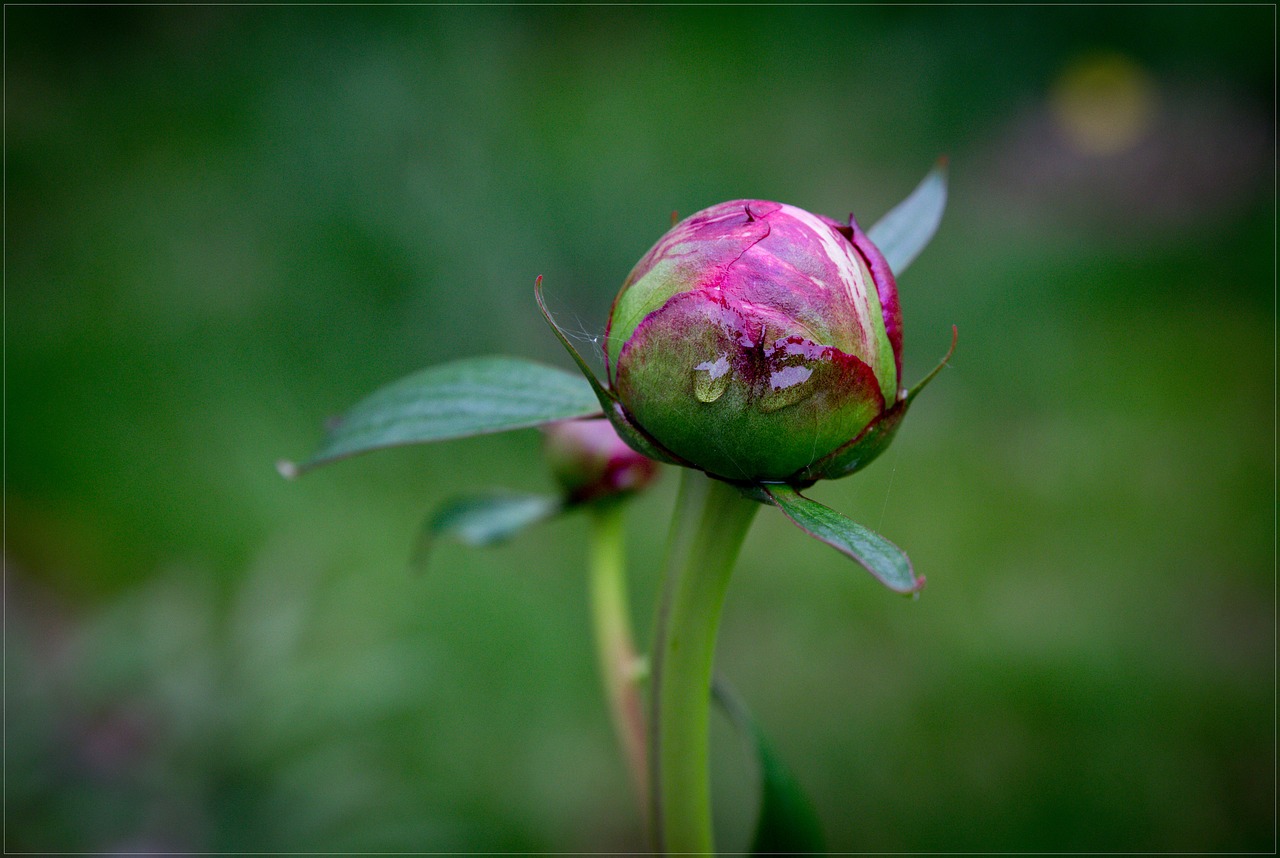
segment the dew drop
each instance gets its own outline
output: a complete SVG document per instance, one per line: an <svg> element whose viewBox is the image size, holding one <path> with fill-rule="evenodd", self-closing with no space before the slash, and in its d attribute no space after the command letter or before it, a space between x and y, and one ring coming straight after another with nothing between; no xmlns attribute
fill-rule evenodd
<svg viewBox="0 0 1280 858"><path fill-rule="evenodd" d="M770 382L771 389L776 391L788 389L805 382L812 375L813 370L806 366L787 366L771 373Z"/></svg>
<svg viewBox="0 0 1280 858"><path fill-rule="evenodd" d="M777 411L802 401L813 394L813 387L805 384L813 373L813 368L801 365L793 365L780 368L770 373L769 389L760 400L760 409L766 413Z"/></svg>
<svg viewBox="0 0 1280 858"><path fill-rule="evenodd" d="M719 399L727 389L730 379L730 366L726 355L722 354L713 361L706 361L696 366L693 371L694 377L694 393L696 398L703 403L712 403Z"/></svg>

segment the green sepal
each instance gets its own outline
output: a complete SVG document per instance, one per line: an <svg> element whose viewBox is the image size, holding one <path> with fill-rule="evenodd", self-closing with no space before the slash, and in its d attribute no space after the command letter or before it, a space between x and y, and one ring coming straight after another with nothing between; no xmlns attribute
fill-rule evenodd
<svg viewBox="0 0 1280 858"><path fill-rule="evenodd" d="M535 300L544 318L561 344L569 354L590 386L598 400L601 408L607 414L611 409L612 404L616 402L616 397L598 381L594 372L554 320L545 303L542 290L542 275L537 275L534 287Z"/></svg>
<svg viewBox="0 0 1280 858"><path fill-rule="evenodd" d="M947 352L939 362L928 374L909 390L903 400L906 404L910 404L925 388L948 364L955 351L958 341L958 327L953 324L953 335L951 343Z"/></svg>
<svg viewBox="0 0 1280 858"><path fill-rule="evenodd" d="M606 414L616 432L623 441L635 451L658 462L686 467L696 467L669 452L654 440L637 425L619 401Z"/></svg>
<svg viewBox="0 0 1280 858"><path fill-rule="evenodd" d="M947 160L944 155L909 196L892 209L867 231L867 236L883 255L895 276L900 276L931 241L937 230L944 212L947 198Z"/></svg>
<svg viewBox="0 0 1280 858"><path fill-rule="evenodd" d="M411 564L418 569L425 569L433 545L440 537L449 537L469 546L488 546L508 540L529 527L554 517L566 509L558 496L518 493L494 490L486 493L460 496L445 501L425 521L420 529Z"/></svg>
<svg viewBox="0 0 1280 858"><path fill-rule="evenodd" d="M819 820L811 800L776 751L767 736L741 700L731 689L722 677L716 675L712 684L713 697L740 733L750 742L756 757L760 778L760 806L750 848L752 855L805 854L821 853L825 846Z"/></svg>
<svg viewBox="0 0 1280 858"><path fill-rule="evenodd" d="M853 440L812 464L797 475L798 479L808 481L823 479L835 479L847 476L867 466L889 446L895 436L908 407L906 399L900 399L892 408L884 412Z"/></svg>
<svg viewBox="0 0 1280 858"><path fill-rule="evenodd" d="M853 440L817 461L799 473L792 483L822 479L835 479L847 476L865 467L886 450L894 438L903 418L914 399L939 373L948 363L954 352L958 338L958 329L953 325L953 338L948 351L934 369L908 391L904 392L893 406L884 412Z"/></svg>
<svg viewBox="0 0 1280 858"><path fill-rule="evenodd" d="M546 306L542 291L542 278L540 274L536 279L534 288L536 301L546 321L561 344L569 354L591 387L604 413L618 434L633 450L662 463L689 466L686 462L663 448L638 427L611 391L602 385L589 365L557 324Z"/></svg>
<svg viewBox="0 0 1280 858"><path fill-rule="evenodd" d="M857 562L882 583L894 591L906 594L915 593L924 586L924 578L915 576L910 559L902 550L882 536L821 504L802 496L791 486L780 484L763 484L763 488L791 522L810 535L824 542Z"/></svg>
<svg viewBox="0 0 1280 858"><path fill-rule="evenodd" d="M356 454L389 447L447 440L543 425L565 419L598 416L601 410L591 389L578 375L519 358L493 356L465 359L425 369L379 389L333 421L318 451L301 463L282 461L277 466L282 475L290 478L318 466Z"/></svg>

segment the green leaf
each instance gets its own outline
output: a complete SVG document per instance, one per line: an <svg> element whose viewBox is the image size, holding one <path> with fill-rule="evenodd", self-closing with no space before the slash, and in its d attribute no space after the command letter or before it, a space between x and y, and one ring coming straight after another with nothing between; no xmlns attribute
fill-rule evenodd
<svg viewBox="0 0 1280 858"><path fill-rule="evenodd" d="M884 256L895 276L900 276L931 241L940 223L946 204L947 194L946 159L942 157L910 195L885 215L867 231L867 235Z"/></svg>
<svg viewBox="0 0 1280 858"><path fill-rule="evenodd" d="M332 425L319 450L303 463L280 462L279 469L286 478L347 456L388 447L445 440L543 425L560 420L598 415L602 411L590 384L578 375L518 358L506 357L479 357L424 369L378 390L349 410Z"/></svg>
<svg viewBox="0 0 1280 858"><path fill-rule="evenodd" d="M821 504L802 496L792 487L779 484L769 484L761 486L774 502L791 521L803 530L853 559L889 588L902 593L914 593L924 586L924 578L915 576L910 560L904 552L882 536Z"/></svg>
<svg viewBox="0 0 1280 858"><path fill-rule="evenodd" d="M424 568L432 545L438 537L450 537L470 546L483 546L495 544L511 538L528 527L551 518L564 509L561 499L555 496L515 493L496 490L483 494L461 496L445 501L422 525L412 564L418 568Z"/></svg>
<svg viewBox="0 0 1280 858"><path fill-rule="evenodd" d="M750 852L757 855L822 853L823 849L821 827L812 803L774 748L763 730L741 700L721 677L716 676L712 685L713 697L738 729L751 744L757 759L761 782L760 806Z"/></svg>

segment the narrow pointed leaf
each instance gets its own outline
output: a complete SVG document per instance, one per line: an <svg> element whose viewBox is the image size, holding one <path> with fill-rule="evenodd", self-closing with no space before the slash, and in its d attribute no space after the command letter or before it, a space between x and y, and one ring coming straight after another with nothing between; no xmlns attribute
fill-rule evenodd
<svg viewBox="0 0 1280 858"><path fill-rule="evenodd" d="M837 479L854 473L874 461L891 443L911 403L948 363L955 350L959 330L953 325L953 336L949 350L934 369L900 398L890 409L884 412L864 430L862 434L826 456L817 460L799 474L804 479Z"/></svg>
<svg viewBox="0 0 1280 858"><path fill-rule="evenodd" d="M539 308L552 331L578 367L597 398L601 408L607 415L616 399L613 394L600 383L591 367L573 345L555 321L546 305L542 290L542 278L540 274L536 279L534 288L535 298Z"/></svg>
<svg viewBox="0 0 1280 858"><path fill-rule="evenodd" d="M821 504L802 496L791 486L770 484L763 487L774 502L792 522L812 536L826 543L857 562L889 588L902 593L914 593L924 586L924 578L915 576L910 560L904 552L882 536Z"/></svg>
<svg viewBox="0 0 1280 858"><path fill-rule="evenodd" d="M814 806L799 783L778 754L767 736L741 700L719 675L713 681L713 697L743 736L750 742L756 757L760 776L760 806L750 852L755 855L804 854L820 853L823 849L823 836Z"/></svg>
<svg viewBox="0 0 1280 858"><path fill-rule="evenodd" d="M554 496L494 491L488 493L457 497L445 501L422 525L412 564L417 568L424 568L432 546L438 538L447 537L472 546L492 545L510 539L526 528L551 518L563 510L561 498Z"/></svg>
<svg viewBox="0 0 1280 858"><path fill-rule="evenodd" d="M937 163L911 194L890 211L868 230L868 236L884 256L895 276L900 276L931 241L939 225L946 205L947 193L946 162L945 157Z"/></svg>
<svg viewBox="0 0 1280 858"><path fill-rule="evenodd" d="M350 455L388 447L438 441L538 426L560 420L598 415L602 411L590 384L578 375L522 359L510 357L483 357L456 361L420 371L376 391L334 422L317 453L300 464L280 463L281 474L289 476Z"/></svg>
<svg viewBox="0 0 1280 858"><path fill-rule="evenodd" d="M545 303L542 291L542 278L539 274L535 281L535 299L546 321L559 341L577 365L593 391L605 414L620 437L634 450L659 462L683 465L687 464L659 446L633 423L612 392L597 379L592 369L555 321Z"/></svg>
<svg viewBox="0 0 1280 858"><path fill-rule="evenodd" d="M953 324L953 337L949 348L947 352L934 369L909 390L902 405L908 406L914 399L948 364L955 351L958 340L958 328Z"/></svg>

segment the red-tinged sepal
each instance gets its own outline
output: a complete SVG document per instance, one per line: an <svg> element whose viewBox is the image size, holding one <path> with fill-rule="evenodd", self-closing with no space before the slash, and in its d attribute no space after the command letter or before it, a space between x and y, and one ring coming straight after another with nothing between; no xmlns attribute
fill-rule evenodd
<svg viewBox="0 0 1280 858"><path fill-rule="evenodd" d="M836 479L853 474L868 465L888 448L894 438L908 407L906 399L900 399L894 407L883 413L853 440L798 474L791 482L811 482L822 479Z"/></svg>
<svg viewBox="0 0 1280 858"><path fill-rule="evenodd" d="M954 352L958 337L958 329L953 326L953 337L949 350L936 367L910 390L902 393L897 402L874 421L856 438L797 474L790 482L794 484L823 479L836 479L853 474L868 465L888 448L894 438L902 420L914 399L939 373L948 363Z"/></svg>

